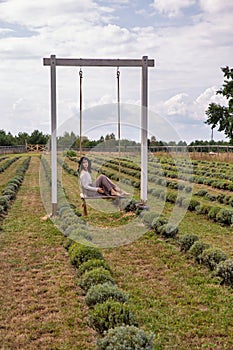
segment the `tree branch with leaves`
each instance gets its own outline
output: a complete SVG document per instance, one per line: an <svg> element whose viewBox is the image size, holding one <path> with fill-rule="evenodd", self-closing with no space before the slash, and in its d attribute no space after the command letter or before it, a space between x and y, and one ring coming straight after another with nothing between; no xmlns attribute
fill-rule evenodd
<svg viewBox="0 0 233 350"><path fill-rule="evenodd" d="M225 79L221 89L219 89L215 94L220 94L225 97L227 102L227 106L222 106L218 104L214 103L210 103L206 114L208 117L205 123L212 126L212 130L213 129L218 126L218 131L223 131L227 138L229 138L231 144L233 144L233 68L225 67L220 68L223 72Z"/></svg>

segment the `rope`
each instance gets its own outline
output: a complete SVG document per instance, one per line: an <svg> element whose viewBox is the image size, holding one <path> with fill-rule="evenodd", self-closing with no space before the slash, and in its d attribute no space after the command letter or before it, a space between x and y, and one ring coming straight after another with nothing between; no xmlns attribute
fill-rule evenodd
<svg viewBox="0 0 233 350"><path fill-rule="evenodd" d="M79 73L80 81L80 100L79 98L80 102L79 104L80 110L80 138L79 143L80 153L80 157L82 153L82 83L83 73L81 69L81 67Z"/></svg>

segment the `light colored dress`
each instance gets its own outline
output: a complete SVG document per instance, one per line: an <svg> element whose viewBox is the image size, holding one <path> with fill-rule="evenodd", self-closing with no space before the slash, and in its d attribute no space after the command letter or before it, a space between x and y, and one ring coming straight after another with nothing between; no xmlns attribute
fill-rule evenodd
<svg viewBox="0 0 233 350"><path fill-rule="evenodd" d="M104 194L105 196L109 196L111 191L111 189L115 189L115 184L106 176L102 174L96 179L94 183L93 184L92 179L90 173L87 171L82 170L80 174L80 185L84 195L87 196L93 196L97 195L101 196L103 195L98 193L98 188L102 188L104 190Z"/></svg>
<svg viewBox="0 0 233 350"><path fill-rule="evenodd" d="M89 172L87 171L81 171L80 178L80 184L83 191L85 195L88 195L88 191L94 192L97 193L98 189L98 187L96 187L93 185L91 176Z"/></svg>

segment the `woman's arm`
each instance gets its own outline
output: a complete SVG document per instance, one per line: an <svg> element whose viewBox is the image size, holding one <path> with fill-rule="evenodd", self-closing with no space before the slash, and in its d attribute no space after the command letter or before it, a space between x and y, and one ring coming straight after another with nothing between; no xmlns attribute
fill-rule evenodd
<svg viewBox="0 0 233 350"><path fill-rule="evenodd" d="M83 189L95 192L98 192L98 187L96 187L92 186L92 180L90 174L87 172L82 172L80 176L80 182L81 186Z"/></svg>

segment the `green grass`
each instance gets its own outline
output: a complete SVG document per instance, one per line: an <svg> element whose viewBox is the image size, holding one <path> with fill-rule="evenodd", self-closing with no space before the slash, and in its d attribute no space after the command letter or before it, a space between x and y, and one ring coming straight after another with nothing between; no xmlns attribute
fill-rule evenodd
<svg viewBox="0 0 233 350"><path fill-rule="evenodd" d="M203 215L198 215L191 212L187 212L184 218L179 225L180 234L185 233L194 233L198 235L201 240L209 244L215 248L219 248L226 252L229 256L229 257L233 258L233 249L232 251L233 244L233 240L232 227L226 226L221 225L210 220Z"/></svg>
<svg viewBox="0 0 233 350"><path fill-rule="evenodd" d="M42 221L45 212L41 201L39 189L39 176L38 172L39 158L35 156L32 159L23 184L17 195L17 197L4 221L0 237L0 244L2 260L0 268L1 280L0 297L3 306L0 310L1 325L2 325L0 341L2 346L7 349L14 349L18 348L27 349L95 349L95 339L93 330L89 328L86 321L87 311L82 299L78 294L79 290L76 282L75 273L70 264L68 256L63 246L64 239L60 232L56 229L50 220Z"/></svg>
<svg viewBox="0 0 233 350"><path fill-rule="evenodd" d="M1 291L8 290L7 294L3 292L1 296L4 306L1 310L2 336L1 343L7 348L27 348L81 350L95 349L96 334L87 325L88 311L77 285L77 278L70 264L68 256L62 245L63 237L50 220L42 221L41 218L46 214L40 198L38 174L39 160L38 156L33 156L22 187L17 194L17 198L4 221L0 239L1 253L3 257L1 267ZM117 285L130 295L130 305L136 316L140 327L146 331L155 333L154 349L190 350L203 349L233 349L233 297L232 288L222 286L209 270L198 264L187 254L181 253L176 240L165 240L149 231L143 236L131 243L119 247L103 249L103 253L113 272ZM231 227L222 226L192 212L187 212L179 225L179 233L195 233L204 241L232 256L232 247L233 239ZM134 229L135 214L127 214L118 210L108 213L89 207L87 222L95 228L108 228L108 234L111 235L118 226L125 228L131 222ZM62 171L62 181L68 201L74 205L81 213L81 203L78 190L78 178ZM165 203L163 212L168 218L173 209L171 204ZM69 166L77 167L76 163L69 161ZM157 208L161 205L156 198ZM127 229L124 234L128 234Z"/></svg>
<svg viewBox="0 0 233 350"><path fill-rule="evenodd" d="M184 255L180 253L176 246L154 236L146 235L144 238L128 246L106 251L105 256L111 267L115 272L115 278L120 287L131 295L131 305L138 318L140 325L146 330L155 332L155 348L168 349L231 349L233 344L232 336L233 326L233 297L231 289L220 286L218 281L214 279L207 270L195 264Z"/></svg>
<svg viewBox="0 0 233 350"><path fill-rule="evenodd" d="M213 274L203 266L199 265L187 254L181 253L175 240L166 241L150 232L143 237L128 245L111 249L104 250L106 258L115 274L114 276L118 285L130 294L131 306L137 316L140 326L146 330L154 332L155 336L154 349L232 349L233 345L232 335L233 331L233 302L232 289L221 285L218 279L214 278ZM212 246L223 250L232 258L232 247L233 239L231 227L222 226L210 220L205 216L187 211L179 225L179 234L190 233L196 233L202 241L208 242ZM106 215L100 212L90 210L87 220L98 227L104 222L111 226L111 221L116 219L116 217ZM164 204L163 212L168 218L173 209L172 205L155 199L157 210ZM118 224L124 224L120 219Z"/></svg>

